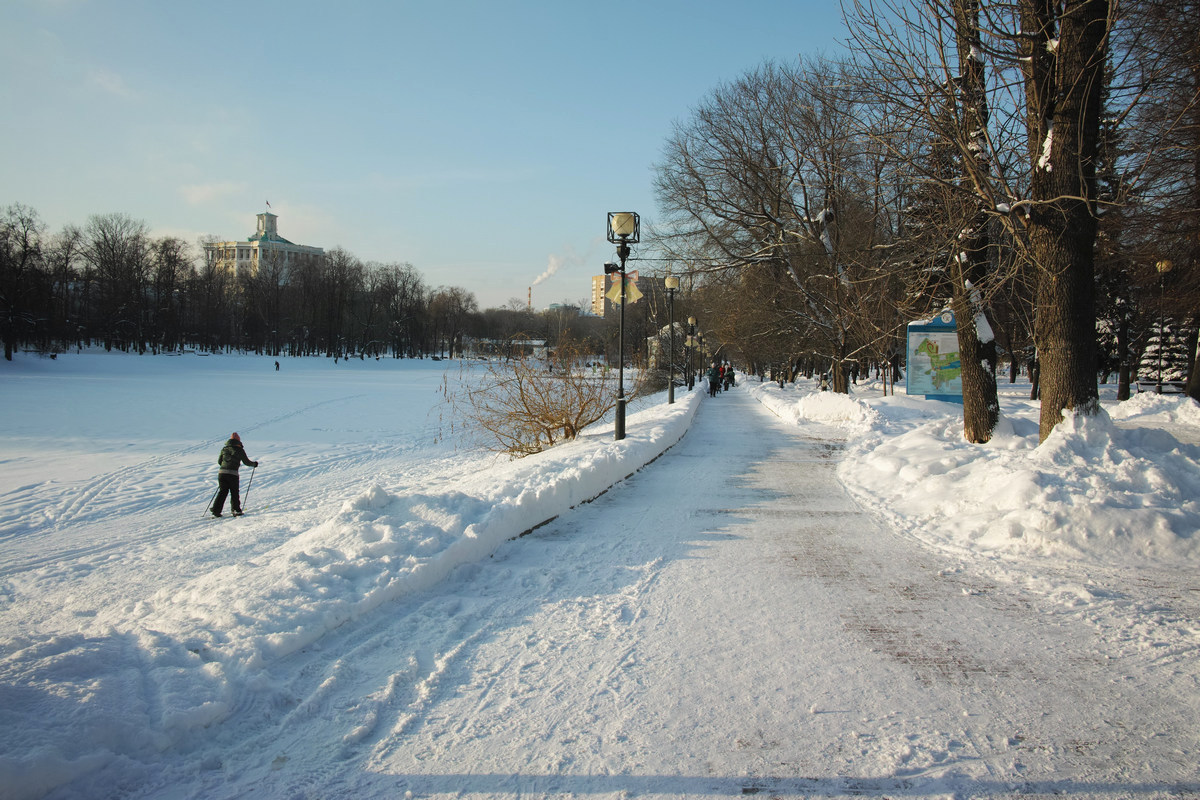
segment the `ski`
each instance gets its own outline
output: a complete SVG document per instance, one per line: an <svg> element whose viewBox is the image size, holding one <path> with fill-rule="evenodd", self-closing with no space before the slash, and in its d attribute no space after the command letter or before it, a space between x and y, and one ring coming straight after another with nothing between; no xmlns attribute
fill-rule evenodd
<svg viewBox="0 0 1200 800"><path fill-rule="evenodd" d="M245 511L240 514L224 513L219 517L209 514L210 517L214 519L221 518L221 519L228 518L234 518L249 515ZM270 503L267 505L262 507L255 513L266 513L271 507Z"/></svg>

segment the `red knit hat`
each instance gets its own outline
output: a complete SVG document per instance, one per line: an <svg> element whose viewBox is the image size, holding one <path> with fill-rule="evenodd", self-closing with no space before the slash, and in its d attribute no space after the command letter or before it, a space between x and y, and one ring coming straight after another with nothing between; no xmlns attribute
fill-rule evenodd
<svg viewBox="0 0 1200 800"><path fill-rule="evenodd" d="M240 437L238 433L237 432L233 432L230 437L231 439L235 440L240 441Z"/></svg>

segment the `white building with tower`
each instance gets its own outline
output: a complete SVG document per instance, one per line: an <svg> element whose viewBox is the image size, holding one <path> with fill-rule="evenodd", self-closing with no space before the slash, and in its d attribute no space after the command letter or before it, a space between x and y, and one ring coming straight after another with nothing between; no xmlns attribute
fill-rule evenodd
<svg viewBox="0 0 1200 800"><path fill-rule="evenodd" d="M269 211L257 214L257 229L255 234L245 240L206 243L204 247L206 262L215 267L227 270L233 274L256 275L261 266L268 265L288 267L320 259L324 254L323 248L296 244L278 235L277 216Z"/></svg>

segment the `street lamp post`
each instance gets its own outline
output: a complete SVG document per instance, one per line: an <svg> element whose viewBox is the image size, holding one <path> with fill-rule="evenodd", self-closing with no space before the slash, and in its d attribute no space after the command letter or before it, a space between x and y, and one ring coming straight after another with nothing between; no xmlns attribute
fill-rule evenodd
<svg viewBox="0 0 1200 800"><path fill-rule="evenodd" d="M1168 259L1161 259L1156 264L1156 269L1159 275L1160 281L1159 337L1158 348L1158 368L1157 393L1161 395L1163 386L1162 375L1165 344L1164 329L1165 275L1173 269L1173 263Z"/></svg>
<svg viewBox="0 0 1200 800"><path fill-rule="evenodd" d="M616 245L616 252L620 262L619 266L611 263L605 265L605 274L620 273L620 297L619 348L618 356L619 366L619 376L615 423L615 440L625 439L625 420L626 402L623 380L624 348L624 323L626 299L626 261L631 252L630 245L640 242L640 216L633 212L609 212L607 216L607 240Z"/></svg>
<svg viewBox="0 0 1200 800"><path fill-rule="evenodd" d="M696 318L693 316L689 316L688 321L689 326L687 343L689 350L687 360L687 380L689 392L694 388L695 376L693 360L697 346L695 333Z"/></svg>
<svg viewBox="0 0 1200 800"><path fill-rule="evenodd" d="M623 266L609 262L604 265L605 275L616 274L621 283L620 296L618 360L618 393L615 417L615 440L622 440L625 435L625 403L623 377L624 349L624 335L625 279Z"/></svg>
<svg viewBox="0 0 1200 800"><path fill-rule="evenodd" d="M675 400L674 391L674 334L673 301L674 295L679 287L679 277L669 276L663 281L668 294L669 320L669 371L668 394L668 404L673 404Z"/></svg>

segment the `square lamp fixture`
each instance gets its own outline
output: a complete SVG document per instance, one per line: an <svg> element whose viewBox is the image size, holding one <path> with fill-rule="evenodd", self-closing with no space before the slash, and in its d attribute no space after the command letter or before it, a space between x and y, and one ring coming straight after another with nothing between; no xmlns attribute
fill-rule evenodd
<svg viewBox="0 0 1200 800"><path fill-rule="evenodd" d="M616 244L635 244L640 242L640 216L634 212L609 212L607 237L609 242Z"/></svg>

